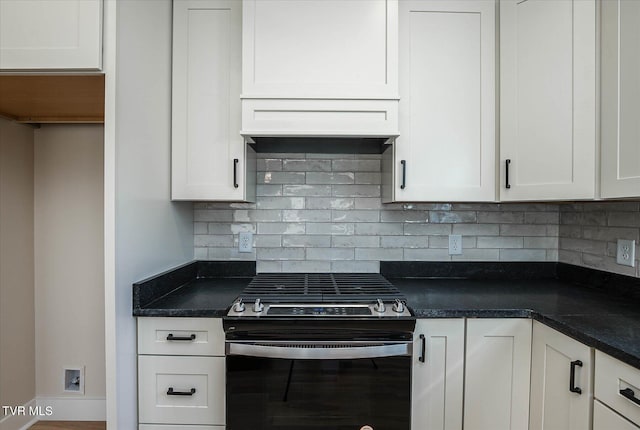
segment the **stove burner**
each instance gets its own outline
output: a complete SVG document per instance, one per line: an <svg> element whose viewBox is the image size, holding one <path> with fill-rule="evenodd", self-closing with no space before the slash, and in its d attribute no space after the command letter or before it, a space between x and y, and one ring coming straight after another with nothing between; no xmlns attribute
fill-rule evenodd
<svg viewBox="0 0 640 430"><path fill-rule="evenodd" d="M226 316L233 317L273 317L296 318L304 317L343 318L366 318L411 317L411 312L407 309L404 296L387 280L379 274L367 273L265 273L256 275L234 303Z"/></svg>
<svg viewBox="0 0 640 430"><path fill-rule="evenodd" d="M247 300L258 298L273 301L351 301L402 298L402 294L387 280L382 275L371 273L262 273L254 277L241 296Z"/></svg>

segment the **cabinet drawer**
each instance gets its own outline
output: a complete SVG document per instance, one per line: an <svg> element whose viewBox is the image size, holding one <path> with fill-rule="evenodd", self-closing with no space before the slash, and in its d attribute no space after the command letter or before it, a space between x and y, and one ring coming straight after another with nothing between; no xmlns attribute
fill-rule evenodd
<svg viewBox="0 0 640 430"><path fill-rule="evenodd" d="M139 422L150 424L188 424L225 425L225 357L186 357L164 356L139 356L138 361L139 395ZM174 392L189 393L188 395L169 394L170 389Z"/></svg>
<svg viewBox="0 0 640 430"><path fill-rule="evenodd" d="M595 397L602 402L636 424L640 426L640 403L637 403L626 397L620 392L623 390L632 390L635 397L640 402L640 370L626 364L614 358L599 351L596 351L595 368Z"/></svg>
<svg viewBox="0 0 640 430"><path fill-rule="evenodd" d="M161 355L195 355L224 356L224 335L221 319L209 318L154 318L140 317L138 321L138 354L144 355L148 354Z"/></svg>
<svg viewBox="0 0 640 430"><path fill-rule="evenodd" d="M226 428L223 426L214 426L192 425L150 425L142 424L138 426L138 430L223 430Z"/></svg>
<svg viewBox="0 0 640 430"><path fill-rule="evenodd" d="M640 430L640 428L634 425L633 424L605 406L603 406L597 399L594 403L594 417L593 430Z"/></svg>

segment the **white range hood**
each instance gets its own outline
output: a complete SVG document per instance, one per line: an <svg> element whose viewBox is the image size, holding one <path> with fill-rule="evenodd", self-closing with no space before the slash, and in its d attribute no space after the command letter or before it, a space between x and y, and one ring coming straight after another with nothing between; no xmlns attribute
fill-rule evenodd
<svg viewBox="0 0 640 430"><path fill-rule="evenodd" d="M398 135L398 0L243 0L242 72L242 135L250 140L255 137L336 137L391 138Z"/></svg>

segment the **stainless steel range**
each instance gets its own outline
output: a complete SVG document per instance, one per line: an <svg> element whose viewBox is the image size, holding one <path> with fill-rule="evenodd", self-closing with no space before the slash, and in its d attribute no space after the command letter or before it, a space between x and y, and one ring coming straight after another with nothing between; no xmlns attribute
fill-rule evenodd
<svg viewBox="0 0 640 430"><path fill-rule="evenodd" d="M225 318L227 374L227 430L263 429L268 430L298 430L323 429L342 430L377 429L410 430L410 400L414 318L403 295L380 274L261 274L256 276L234 303Z"/></svg>
<svg viewBox="0 0 640 430"><path fill-rule="evenodd" d="M228 317L328 317L387 318L412 317L411 313L406 305L404 296L387 280L378 274L289 273L287 274L258 274L234 303L227 314Z"/></svg>

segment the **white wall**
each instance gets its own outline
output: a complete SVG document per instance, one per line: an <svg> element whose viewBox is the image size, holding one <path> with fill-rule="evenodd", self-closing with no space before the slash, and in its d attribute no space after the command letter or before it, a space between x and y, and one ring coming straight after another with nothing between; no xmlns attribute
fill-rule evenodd
<svg viewBox="0 0 640 430"><path fill-rule="evenodd" d="M36 336L36 390L39 404L54 406L54 415L49 419L105 419L104 291L103 184L103 127L99 125L44 125L34 132L35 142L35 306ZM64 391L63 368L77 366L85 367L85 393L81 395Z"/></svg>
<svg viewBox="0 0 640 430"><path fill-rule="evenodd" d="M107 411L108 429L134 429L137 421L136 325L132 313L131 283L190 260L193 256L193 212L191 203L171 203L170 198L171 40L171 0L125 0L116 2L109 0L105 3L106 100L105 129L105 220L106 262L107 380Z"/></svg>
<svg viewBox="0 0 640 430"><path fill-rule="evenodd" d="M34 147L32 127L16 124L0 118L0 405L14 406L23 405L35 398L35 393L34 267L33 198ZM0 428L7 430L20 428L29 418L5 416L0 411Z"/></svg>

